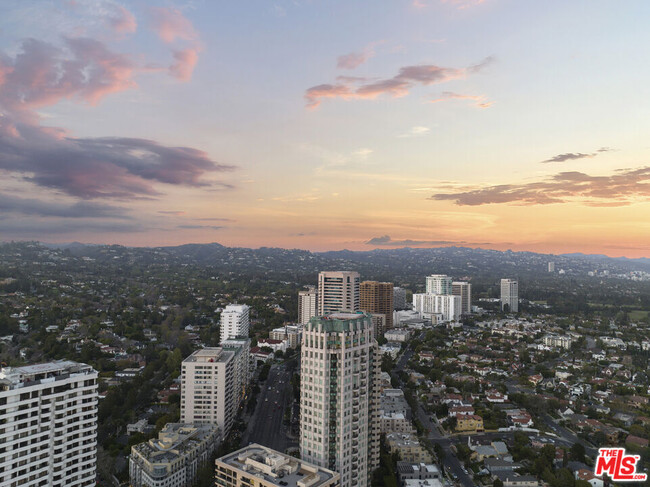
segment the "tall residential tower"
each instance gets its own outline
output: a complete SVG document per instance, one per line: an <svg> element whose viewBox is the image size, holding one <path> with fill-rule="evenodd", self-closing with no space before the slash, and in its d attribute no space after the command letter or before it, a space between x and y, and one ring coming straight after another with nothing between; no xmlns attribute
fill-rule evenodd
<svg viewBox="0 0 650 487"><path fill-rule="evenodd" d="M0 485L10 487L18 486L25 487L47 486L52 487L94 487L96 482L98 398L97 372L89 365L68 361L58 361L49 363L17 367L3 367L0 371Z"/></svg>
<svg viewBox="0 0 650 487"><path fill-rule="evenodd" d="M393 289L393 283L388 282L368 281L363 281L360 285L360 310L375 314L385 315L384 328L389 329L393 328L393 306L394 302ZM383 336L384 329L378 329L376 332L376 337Z"/></svg>
<svg viewBox="0 0 650 487"><path fill-rule="evenodd" d="M341 475L341 487L366 487L370 485L371 473L379 464L379 446L380 424L378 415L380 362L370 313L336 313L326 316L313 318L303 331L301 359L300 444L301 459L335 471Z"/></svg>
<svg viewBox="0 0 650 487"><path fill-rule="evenodd" d="M309 288L311 289L299 291L298 296L298 323L303 324L307 324L311 318L317 316L318 300L318 293L314 286Z"/></svg>
<svg viewBox="0 0 650 487"><path fill-rule="evenodd" d="M518 311L518 305L519 301L518 296L518 281L513 279L501 279L501 309L506 312L517 313Z"/></svg>
<svg viewBox="0 0 650 487"><path fill-rule="evenodd" d="M250 324L250 307L246 305L228 304L221 314L220 325L220 338L222 342L230 338L243 337L248 337Z"/></svg>
<svg viewBox="0 0 650 487"><path fill-rule="evenodd" d="M360 297L359 293L360 277L359 272L347 271L324 271L319 273L318 280L318 305L317 314L320 316L340 311L353 312L360 310Z"/></svg>

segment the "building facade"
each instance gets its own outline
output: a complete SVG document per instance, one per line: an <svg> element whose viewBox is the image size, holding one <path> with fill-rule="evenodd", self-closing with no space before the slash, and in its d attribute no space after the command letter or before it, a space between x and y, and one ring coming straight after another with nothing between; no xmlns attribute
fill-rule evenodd
<svg viewBox="0 0 650 487"><path fill-rule="evenodd" d="M446 275L439 274L435 274L426 277L426 293L431 294L447 295L452 294L452 278Z"/></svg>
<svg viewBox="0 0 650 487"><path fill-rule="evenodd" d="M358 272L350 271L324 271L319 273L318 282L318 304L317 315L321 316L332 313L339 312L357 312L360 308L360 276Z"/></svg>
<svg viewBox="0 0 650 487"><path fill-rule="evenodd" d="M403 310L407 308L406 291L404 288L398 287L394 287L393 291L394 299L394 310Z"/></svg>
<svg viewBox="0 0 650 487"><path fill-rule="evenodd" d="M358 313L335 313L328 316L313 318L303 332L301 359L300 442L301 458L313 464L333 470L341 474L341 487L366 487L370 485L371 473L379 464L379 441L380 431L379 410L380 362L370 314Z"/></svg>
<svg viewBox="0 0 650 487"><path fill-rule="evenodd" d="M452 283L452 294L461 297L461 315L467 315L471 314L471 284L467 282L458 281Z"/></svg>
<svg viewBox="0 0 650 487"><path fill-rule="evenodd" d="M298 323L305 325L309 320L317 315L318 303L318 291L313 287L309 288L311 289L299 291L298 296Z"/></svg>
<svg viewBox="0 0 650 487"><path fill-rule="evenodd" d="M241 337L249 337L250 317L250 307L246 305L228 304L221 314L220 323L220 337L222 342L230 338Z"/></svg>
<svg viewBox="0 0 650 487"><path fill-rule="evenodd" d="M518 293L518 281L513 279L501 279L501 310L512 313L517 313L518 311L519 298Z"/></svg>
<svg viewBox="0 0 650 487"><path fill-rule="evenodd" d="M19 367L3 367L0 371L0 484L4 487L90 487L96 484L98 389L97 383L98 373L88 365L69 361L57 361L48 363Z"/></svg>
<svg viewBox="0 0 650 487"><path fill-rule="evenodd" d="M413 308L424 318L431 319L435 317L435 322L444 322L457 321L461 315L461 296L423 293L415 293L413 296Z"/></svg>
<svg viewBox="0 0 650 487"><path fill-rule="evenodd" d="M130 487L184 487L192 485L200 468L208 462L219 443L219 431L215 424L203 424L199 425L176 423L169 423L158 433L160 437L132 446L129 461Z"/></svg>
<svg viewBox="0 0 650 487"><path fill-rule="evenodd" d="M373 281L364 281L360 283L360 310L368 312L372 314L380 314L385 315L385 323L383 329L376 329L376 337L382 336L385 330L393 328L394 292L393 283Z"/></svg>
<svg viewBox="0 0 650 487"><path fill-rule="evenodd" d="M248 379L248 370L250 343L247 339L248 346L236 347L227 341L224 347L212 347L198 350L184 360L181 366L181 406L180 419L182 423L206 424L214 424L222 431L224 438L228 434L233 424L239 406L244 395Z"/></svg>
<svg viewBox="0 0 650 487"><path fill-rule="evenodd" d="M276 487L280 485L287 487L340 487L340 477L338 473L257 444L251 444L246 447L217 459L215 463L215 471L216 485L224 487L248 487L252 486L265 487Z"/></svg>

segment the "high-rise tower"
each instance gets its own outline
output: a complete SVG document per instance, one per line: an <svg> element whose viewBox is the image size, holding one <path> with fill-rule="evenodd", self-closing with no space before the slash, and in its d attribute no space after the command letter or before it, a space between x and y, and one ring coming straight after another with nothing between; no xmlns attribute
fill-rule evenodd
<svg viewBox="0 0 650 487"><path fill-rule="evenodd" d="M220 338L222 343L229 338L242 337L248 337L250 324L250 307L246 305L228 304L221 314L220 325Z"/></svg>
<svg viewBox="0 0 650 487"><path fill-rule="evenodd" d="M452 278L446 275L439 274L435 274L426 277L426 294L448 295L452 294Z"/></svg>
<svg viewBox="0 0 650 487"><path fill-rule="evenodd" d="M457 281L452 283L452 294L456 295L461 297L461 314L466 315L471 314L471 284L467 282Z"/></svg>
<svg viewBox="0 0 650 487"><path fill-rule="evenodd" d="M354 312L359 310L360 302L359 290L360 276L358 272L350 271L324 271L319 273L318 282L318 308L317 313L319 317L328 314L341 311L350 312Z"/></svg>
<svg viewBox="0 0 650 487"><path fill-rule="evenodd" d="M371 473L379 464L379 386L380 364L370 313L336 313L326 316L313 318L303 331L301 359L300 443L301 459L338 472L341 476L341 487L366 487L370 485Z"/></svg>
<svg viewBox="0 0 650 487"><path fill-rule="evenodd" d="M373 281L364 281L360 283L360 310L375 314L385 315L385 329L389 329L393 328L393 306L394 302L393 289L393 283ZM383 336L383 329L381 330L376 330L376 337Z"/></svg>
<svg viewBox="0 0 650 487"><path fill-rule="evenodd" d="M303 324L307 324L311 318L317 316L318 300L318 291L313 287L309 288L311 289L299 291L298 296L298 323Z"/></svg>
<svg viewBox="0 0 650 487"><path fill-rule="evenodd" d="M518 311L518 281L513 279L501 279L501 309L506 312L517 313Z"/></svg>
<svg viewBox="0 0 650 487"><path fill-rule="evenodd" d="M98 397L97 371L88 365L69 361L58 361L48 363L0 369L0 486L36 487L45 485L55 487L91 487L96 485Z"/></svg>

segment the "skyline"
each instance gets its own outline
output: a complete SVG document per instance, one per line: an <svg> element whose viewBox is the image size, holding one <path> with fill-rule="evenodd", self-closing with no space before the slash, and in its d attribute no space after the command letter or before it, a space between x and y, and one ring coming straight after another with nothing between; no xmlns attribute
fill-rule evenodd
<svg viewBox="0 0 650 487"><path fill-rule="evenodd" d="M642 134L648 130L650 73L643 63L650 38L643 21L650 12L646 2L527 2L488 0L407 0L387 4L304 1L251 2L222 5L204 1L119 2L111 0L3 1L0 15L0 239L155 246L216 242L229 246L369 250L374 248L460 246L557 254L575 252L650 258L650 162L650 148Z"/></svg>

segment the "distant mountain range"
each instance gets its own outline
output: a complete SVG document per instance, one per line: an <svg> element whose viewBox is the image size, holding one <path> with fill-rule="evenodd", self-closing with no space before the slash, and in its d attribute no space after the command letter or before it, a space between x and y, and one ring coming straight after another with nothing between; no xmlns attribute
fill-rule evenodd
<svg viewBox="0 0 650 487"><path fill-rule="evenodd" d="M77 242L66 244L41 244L49 248L67 251L76 256L93 258L102 261L109 257L114 260L119 253L127 254L131 262L172 262L216 267L228 271L283 274L294 277L314 274L322 269L357 269L365 277L379 279L409 278L432 273L445 273L456 277L469 276L491 276L513 277L531 275L553 277L547 271L548 262L555 262L556 276L561 269L565 276L586 276L590 271L603 274L624 274L633 271L650 272L650 258L629 259L578 253L557 255L529 252L501 251L460 247L378 249L366 251L354 251L346 250L322 252L264 247L256 249L224 246L218 243L196 244L162 247L125 247L114 245L88 245Z"/></svg>

